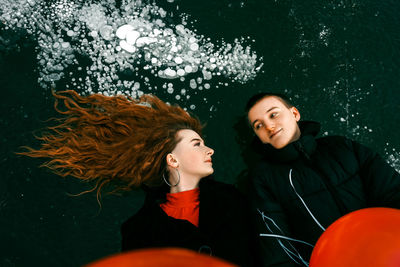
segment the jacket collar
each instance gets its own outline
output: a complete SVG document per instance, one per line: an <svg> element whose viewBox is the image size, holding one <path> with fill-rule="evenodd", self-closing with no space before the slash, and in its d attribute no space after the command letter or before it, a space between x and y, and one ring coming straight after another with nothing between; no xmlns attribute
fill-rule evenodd
<svg viewBox="0 0 400 267"><path fill-rule="evenodd" d="M208 233L213 233L222 227L230 217L231 213L235 212L235 208L231 204L231 195L226 195L225 190L222 189L218 182L214 181L213 175L201 179L199 183L200 193L200 204L199 229ZM167 218L165 213L162 210L159 205L160 204L166 201L166 193L169 192L169 187L165 185L158 187L142 187L146 193L146 198L144 202L144 208L153 212L154 216L161 216Z"/></svg>
<svg viewBox="0 0 400 267"><path fill-rule="evenodd" d="M169 186L164 183L161 186L153 187L142 185L142 189L146 192L146 197L145 204L150 203L155 203L159 205L160 204L165 202L166 200L166 195L169 191L170 190ZM207 192L214 189L210 185L211 181L209 180L213 180L213 176L209 176L204 178L200 179L199 185L200 191L200 198L201 196L202 191Z"/></svg>
<svg viewBox="0 0 400 267"><path fill-rule="evenodd" d="M289 144L283 148L279 149L275 148L269 144L263 144L256 136L253 141L252 146L255 151L260 154L269 161L274 162L288 162L293 161L297 159L301 156L304 156L308 160L315 151L316 147L315 135L316 136L320 130L320 125L318 122L308 121L300 121L299 126L301 133L300 139Z"/></svg>

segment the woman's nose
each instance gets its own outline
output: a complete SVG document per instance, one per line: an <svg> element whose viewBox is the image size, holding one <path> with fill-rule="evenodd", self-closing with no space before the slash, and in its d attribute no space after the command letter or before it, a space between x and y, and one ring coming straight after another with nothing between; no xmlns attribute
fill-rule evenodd
<svg viewBox="0 0 400 267"><path fill-rule="evenodd" d="M212 156L214 154L214 150L212 148L208 148L207 153L207 155Z"/></svg>

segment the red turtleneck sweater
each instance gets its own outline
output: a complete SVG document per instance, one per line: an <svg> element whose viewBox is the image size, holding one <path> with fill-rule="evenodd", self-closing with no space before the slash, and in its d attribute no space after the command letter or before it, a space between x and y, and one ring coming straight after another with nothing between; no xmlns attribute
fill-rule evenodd
<svg viewBox="0 0 400 267"><path fill-rule="evenodd" d="M160 206L167 215L173 218L187 220L198 228L199 222L199 188L190 190L176 193L167 193L166 198L167 202L160 204Z"/></svg>

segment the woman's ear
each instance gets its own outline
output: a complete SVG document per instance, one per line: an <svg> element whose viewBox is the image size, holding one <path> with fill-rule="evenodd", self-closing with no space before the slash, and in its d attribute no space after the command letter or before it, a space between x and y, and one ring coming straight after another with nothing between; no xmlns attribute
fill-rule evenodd
<svg viewBox="0 0 400 267"><path fill-rule="evenodd" d="M179 165L177 160L173 154L171 153L169 153L166 158L167 164L169 166L173 168L177 168Z"/></svg>

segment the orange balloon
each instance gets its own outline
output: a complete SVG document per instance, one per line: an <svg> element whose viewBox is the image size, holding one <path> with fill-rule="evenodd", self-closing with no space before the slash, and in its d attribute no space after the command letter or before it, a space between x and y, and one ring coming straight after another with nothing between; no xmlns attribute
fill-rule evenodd
<svg viewBox="0 0 400 267"><path fill-rule="evenodd" d="M113 255L86 265L85 267L162 267L237 267L237 266L220 259L192 251L187 249L177 248L153 248L149 249L142 249Z"/></svg>
<svg viewBox="0 0 400 267"><path fill-rule="evenodd" d="M400 210L388 208L367 208L352 212L340 218L327 228L318 240L313 250L310 261L310 267L395 267L400 267Z"/></svg>

